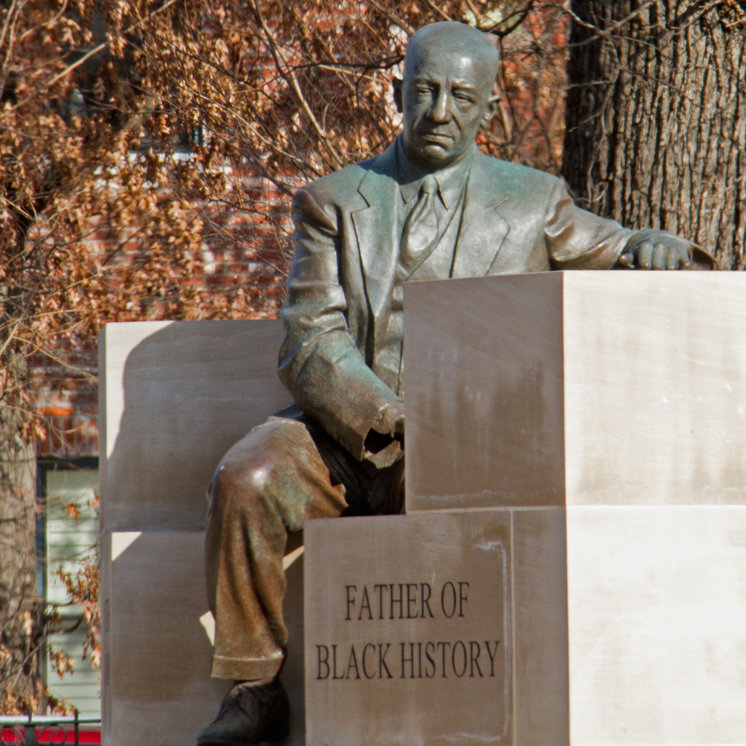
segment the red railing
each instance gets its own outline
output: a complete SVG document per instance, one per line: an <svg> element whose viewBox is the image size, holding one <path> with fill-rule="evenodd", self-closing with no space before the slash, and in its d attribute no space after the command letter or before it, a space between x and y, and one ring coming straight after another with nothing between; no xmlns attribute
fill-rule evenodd
<svg viewBox="0 0 746 746"><path fill-rule="evenodd" d="M81 718L77 716L72 717L52 716L0 716L0 744L16 744L20 746L32 746L38 744L69 744L75 746L80 746L90 744L101 744L101 736L100 719L90 718Z"/></svg>

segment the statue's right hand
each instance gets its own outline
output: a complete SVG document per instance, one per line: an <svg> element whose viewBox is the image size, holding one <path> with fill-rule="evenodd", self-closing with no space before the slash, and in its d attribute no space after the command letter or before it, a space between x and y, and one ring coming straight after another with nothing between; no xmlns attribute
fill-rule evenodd
<svg viewBox="0 0 746 746"><path fill-rule="evenodd" d="M378 415L372 426L372 430L382 435L386 435L403 443L404 441L405 415L404 402L400 400L395 400L387 403L379 410Z"/></svg>

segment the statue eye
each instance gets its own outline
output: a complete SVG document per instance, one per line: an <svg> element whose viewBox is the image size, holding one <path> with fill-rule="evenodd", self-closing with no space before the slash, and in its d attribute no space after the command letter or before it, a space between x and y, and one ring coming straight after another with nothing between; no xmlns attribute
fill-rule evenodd
<svg viewBox="0 0 746 746"><path fill-rule="evenodd" d="M472 96L469 92L460 90L455 90L453 93L453 97L460 102L473 103L474 100Z"/></svg>

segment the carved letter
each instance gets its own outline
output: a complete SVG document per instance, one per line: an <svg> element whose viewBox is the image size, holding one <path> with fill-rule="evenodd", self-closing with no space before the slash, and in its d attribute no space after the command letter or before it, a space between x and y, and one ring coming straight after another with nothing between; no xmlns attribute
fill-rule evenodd
<svg viewBox="0 0 746 746"><path fill-rule="evenodd" d="M479 677L482 678L483 676L479 663L479 659L481 652L481 647L478 641L469 641L470 657L470 678L474 678L474 668L476 667Z"/></svg>
<svg viewBox="0 0 746 746"><path fill-rule="evenodd" d="M316 645L318 655L317 680L323 680L328 678L330 674L329 657L329 648L325 645Z"/></svg>
<svg viewBox="0 0 746 746"><path fill-rule="evenodd" d="M420 584L421 600L421 618L425 618L425 610L426 608L430 618L434 618L429 602L432 590L430 584L425 582Z"/></svg>
<svg viewBox="0 0 746 746"><path fill-rule="evenodd" d="M390 643L385 643L385 649L382 649L383 643L378 643L379 661L379 678L382 679L384 678L383 673L384 668L386 672L386 678L391 679L393 678L387 665L385 659L386 654L387 654L390 647Z"/></svg>
<svg viewBox="0 0 746 746"><path fill-rule="evenodd" d="M367 586L363 586L363 592L360 607L360 611L358 616L358 620L361 620L363 616L363 611L366 610L367 612L367 619L372 621L373 617L370 605L369 596Z"/></svg>
<svg viewBox="0 0 746 746"><path fill-rule="evenodd" d="M352 678L359 680L360 676L358 666L356 653L354 643L351 647L347 668L344 678L348 680ZM352 674L352 673L354 670L354 678Z"/></svg>
<svg viewBox="0 0 746 746"><path fill-rule="evenodd" d="M354 592L356 589L356 585L345 585L346 591L347 611L345 619L347 621L351 620L350 613L351 609L354 605Z"/></svg>
<svg viewBox="0 0 746 746"><path fill-rule="evenodd" d="M441 610L446 618L451 618L455 614L456 608L456 592L454 584L448 580L443 586L441 592ZM449 610L447 610L446 596L449 596L448 603Z"/></svg>
<svg viewBox="0 0 746 746"><path fill-rule="evenodd" d="M425 676L427 678L431 678L435 677L436 673L436 664L434 660L431 655L431 651L434 652L435 648L435 644L431 641L427 641L425 645L425 655L428 665L426 665Z"/></svg>
<svg viewBox="0 0 746 746"><path fill-rule="evenodd" d="M488 655L490 659L490 677L494 677L494 663L498 648L499 644L499 641L495 641L495 647L493 653L490 649L490 641L485 641L486 646Z"/></svg>
<svg viewBox="0 0 746 746"><path fill-rule="evenodd" d="M464 607L468 600L468 591L470 586L469 582L463 581L459 581L459 612L458 616L461 618L464 617Z"/></svg>
<svg viewBox="0 0 746 746"><path fill-rule="evenodd" d="M375 678L375 673L371 673L369 674L367 666L367 653L370 648L375 654L376 645L372 643L366 643L363 649L362 656L362 662L363 674L366 679L371 679Z"/></svg>
<svg viewBox="0 0 746 746"><path fill-rule="evenodd" d="M459 640L453 643L451 657L452 669L457 678L463 678L467 668L467 654L466 647L462 641ZM460 655L462 658L461 665L457 667L456 656L456 650L461 650Z"/></svg>

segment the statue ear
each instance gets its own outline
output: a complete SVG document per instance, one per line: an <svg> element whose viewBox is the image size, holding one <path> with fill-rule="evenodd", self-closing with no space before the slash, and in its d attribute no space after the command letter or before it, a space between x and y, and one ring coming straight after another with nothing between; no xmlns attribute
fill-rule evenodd
<svg viewBox="0 0 746 746"><path fill-rule="evenodd" d="M486 127L494 116L496 114L501 96L498 91L489 97L487 109L481 120L481 126Z"/></svg>
<svg viewBox="0 0 746 746"><path fill-rule="evenodd" d="M392 82L394 102L398 113L402 113L403 108L402 103L402 88L403 80L397 77L394 77Z"/></svg>

